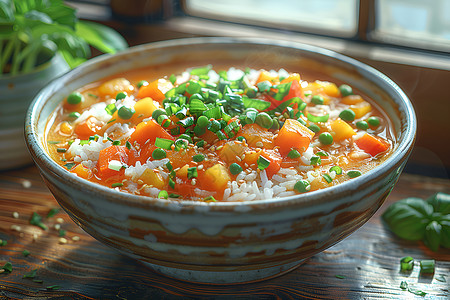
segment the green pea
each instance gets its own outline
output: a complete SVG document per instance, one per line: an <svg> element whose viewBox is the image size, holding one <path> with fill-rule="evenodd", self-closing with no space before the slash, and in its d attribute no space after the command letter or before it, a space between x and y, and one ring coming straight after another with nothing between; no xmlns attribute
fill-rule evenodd
<svg viewBox="0 0 450 300"><path fill-rule="evenodd" d="M319 141L324 145L329 145L333 143L333 137L330 133L326 132L324 132L319 135Z"/></svg>
<svg viewBox="0 0 450 300"><path fill-rule="evenodd" d="M299 192L302 193L309 191L311 188L310 183L308 181L304 180L300 180L294 185L294 189Z"/></svg>
<svg viewBox="0 0 450 300"><path fill-rule="evenodd" d="M143 86L149 85L147 84L149 83L145 80L142 80L137 83L137 87L138 89L142 87Z"/></svg>
<svg viewBox="0 0 450 300"><path fill-rule="evenodd" d="M342 169L338 166L334 166L330 168L329 171L329 172L333 172L333 170L336 174L337 175L341 175L342 173Z"/></svg>
<svg viewBox="0 0 450 300"><path fill-rule="evenodd" d="M156 148L152 153L152 158L156 160L160 160L161 159L166 158L167 155L165 150L164 150L160 148Z"/></svg>
<svg viewBox="0 0 450 300"><path fill-rule="evenodd" d="M280 126L278 119L275 117L272 119L273 121L271 128L271 129L275 130L277 130L281 127Z"/></svg>
<svg viewBox="0 0 450 300"><path fill-rule="evenodd" d="M258 90L256 87L253 86L246 89L246 94L249 98L253 98L256 97Z"/></svg>
<svg viewBox="0 0 450 300"><path fill-rule="evenodd" d="M209 119L205 116L200 116L197 120L197 125L202 128L206 127L208 124L209 123Z"/></svg>
<svg viewBox="0 0 450 300"><path fill-rule="evenodd" d="M200 148L205 146L205 143L207 143L203 140L201 140L197 142L196 145L196 146Z"/></svg>
<svg viewBox="0 0 450 300"><path fill-rule="evenodd" d="M72 119L76 119L80 117L80 113L76 112L73 112L69 113L68 117Z"/></svg>
<svg viewBox="0 0 450 300"><path fill-rule="evenodd" d="M194 155L192 159L194 162L200 162L204 160L205 158L206 157L202 154L196 154L198 155Z"/></svg>
<svg viewBox="0 0 450 300"><path fill-rule="evenodd" d="M354 120L355 118L355 113L350 109L344 109L339 115L339 117L343 120L347 122L350 122Z"/></svg>
<svg viewBox="0 0 450 300"><path fill-rule="evenodd" d="M293 149L288 153L288 157L292 159L295 159L300 157L302 155L299 153L300 152L294 149Z"/></svg>
<svg viewBox="0 0 450 300"><path fill-rule="evenodd" d="M367 122L370 126L374 127L378 127L380 124L380 119L378 117L374 116L367 118Z"/></svg>
<svg viewBox="0 0 450 300"><path fill-rule="evenodd" d="M352 86L351 88L349 85L344 84L339 87L339 91L340 90L342 96L345 97L353 94Z"/></svg>
<svg viewBox="0 0 450 300"><path fill-rule="evenodd" d="M264 128L269 129L271 128L273 124L273 120L272 119L268 114L264 112L261 112L256 116L255 123Z"/></svg>
<svg viewBox="0 0 450 300"><path fill-rule="evenodd" d="M347 174L350 178L355 178L360 176L363 174L358 170L350 170L352 171L348 171Z"/></svg>
<svg viewBox="0 0 450 300"><path fill-rule="evenodd" d="M365 121L359 121L356 123L356 127L359 129L363 130L367 130L369 126L367 122Z"/></svg>
<svg viewBox="0 0 450 300"><path fill-rule="evenodd" d="M320 131L320 127L316 124L311 124L308 128L315 133L318 133Z"/></svg>
<svg viewBox="0 0 450 300"><path fill-rule="evenodd" d="M152 118L157 121L159 117L159 116L163 115L167 115L166 111L163 109L159 108L155 110L154 110L152 114Z"/></svg>
<svg viewBox="0 0 450 300"><path fill-rule="evenodd" d="M237 175L243 171L242 167L236 163L232 163L234 164L231 164L229 168L231 173L231 174L236 175Z"/></svg>
<svg viewBox="0 0 450 300"><path fill-rule="evenodd" d="M324 98L322 96L318 95L314 95L311 100L312 103L318 105L322 105L324 102Z"/></svg>
<svg viewBox="0 0 450 300"><path fill-rule="evenodd" d="M121 118L126 120L131 118L135 112L134 108L129 108L125 106L122 106L118 111L118 116Z"/></svg>
<svg viewBox="0 0 450 300"><path fill-rule="evenodd" d="M118 100L125 99L127 96L128 95L124 92L119 92L116 96L116 100Z"/></svg>
<svg viewBox="0 0 450 300"><path fill-rule="evenodd" d="M71 93L67 98L67 103L74 105L81 103L83 100L84 102L84 97L81 93L77 92L73 92L75 93Z"/></svg>

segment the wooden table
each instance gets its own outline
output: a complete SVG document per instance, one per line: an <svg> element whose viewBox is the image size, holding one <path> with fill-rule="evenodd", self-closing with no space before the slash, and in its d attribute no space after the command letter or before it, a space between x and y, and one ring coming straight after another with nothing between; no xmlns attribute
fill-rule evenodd
<svg viewBox="0 0 450 300"><path fill-rule="evenodd" d="M306 298L345 299L378 298L409 299L413 298L438 299L450 299L450 250L441 249L438 253L431 252L422 243L399 240L380 223L380 216L389 204L403 198L413 196L425 198L439 191L450 193L450 181L408 174L403 174L387 201L371 220L345 240L312 258L295 270L283 276L258 283L222 286L192 284L170 279L155 273L139 263L105 246L85 233L62 211L50 218L45 217L50 210L59 206L44 184L35 167L29 167L19 170L0 172L0 239L8 241L6 245L0 247L0 265L10 262L14 270L10 273L4 272L0 275L0 299L18 299L40 297L52 297L68 299L222 299L299 299ZM418 261L424 259L436 259L436 273L431 276L420 275L417 263L412 273L406 274L399 272L399 258L410 255ZM39 213L50 229L45 231L28 223L33 212ZM427 293L424 297L415 295L400 288L401 281L406 281L411 286ZM22 276L37 268L35 280ZM66 232L63 241L55 225ZM22 250L28 250L31 254L25 257Z"/></svg>

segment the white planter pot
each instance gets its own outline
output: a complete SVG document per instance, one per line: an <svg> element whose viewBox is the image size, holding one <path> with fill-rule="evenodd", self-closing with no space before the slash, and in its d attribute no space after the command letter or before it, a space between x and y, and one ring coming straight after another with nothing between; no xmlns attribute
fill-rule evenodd
<svg viewBox="0 0 450 300"><path fill-rule="evenodd" d="M31 163L31 159L24 140L24 122L27 109L36 94L51 81L71 69L60 55L56 55L49 61L41 65L30 73L12 76L4 75L0 76L0 112L0 170L2 170L24 166Z"/></svg>

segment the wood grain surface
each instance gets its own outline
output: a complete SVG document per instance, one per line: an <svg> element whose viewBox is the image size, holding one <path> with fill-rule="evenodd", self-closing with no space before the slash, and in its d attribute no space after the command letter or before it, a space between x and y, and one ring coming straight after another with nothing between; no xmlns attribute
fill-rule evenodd
<svg viewBox="0 0 450 300"><path fill-rule="evenodd" d="M438 191L450 193L450 181L414 175L403 174L384 205L370 221L342 242L311 258L297 269L280 277L255 283L234 285L203 285L184 282L162 276L150 270L138 262L123 255L95 240L84 232L62 211L50 218L46 218L47 212L59 206L44 184L35 166L18 170L0 172L0 239L8 241L6 245L0 247L0 267L9 261L13 268L12 273L4 272L0 274L0 299L214 299L405 299L450 299L450 250L442 249L436 253L429 250L421 243L399 240L380 223L380 216L390 203L411 196L426 198ZM399 258L408 255L414 257L418 261L424 259L436 259L436 270L433 276L420 275L418 263L410 274L399 272ZM40 214L49 229L45 231L29 222L34 211ZM400 288L401 281L406 281L410 286L428 293L424 296L419 296ZM22 277L33 269L37 269L35 279ZM58 226L66 232L64 242L59 235ZM23 256L23 250L28 250L31 255Z"/></svg>

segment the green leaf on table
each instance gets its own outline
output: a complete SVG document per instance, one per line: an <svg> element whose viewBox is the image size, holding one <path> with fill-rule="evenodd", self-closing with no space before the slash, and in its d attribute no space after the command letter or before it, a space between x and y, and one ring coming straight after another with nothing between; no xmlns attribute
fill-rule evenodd
<svg viewBox="0 0 450 300"><path fill-rule="evenodd" d="M36 275L37 269L35 269L31 270L31 271L24 274L22 278L25 278L23 279L27 278L34 279L34 278Z"/></svg>
<svg viewBox="0 0 450 300"><path fill-rule="evenodd" d="M442 215L446 215L450 214L450 195L445 193L439 192L427 199L427 202L433 206L435 212L438 212L442 214Z"/></svg>
<svg viewBox="0 0 450 300"><path fill-rule="evenodd" d="M441 242L441 238L442 226L436 221L432 221L426 226L425 230L424 241L425 245L435 252L439 250L439 246Z"/></svg>
<svg viewBox="0 0 450 300"><path fill-rule="evenodd" d="M3 272L6 273L11 273L13 269L12 266L13 265L9 262L7 262L0 268L6 271Z"/></svg>

